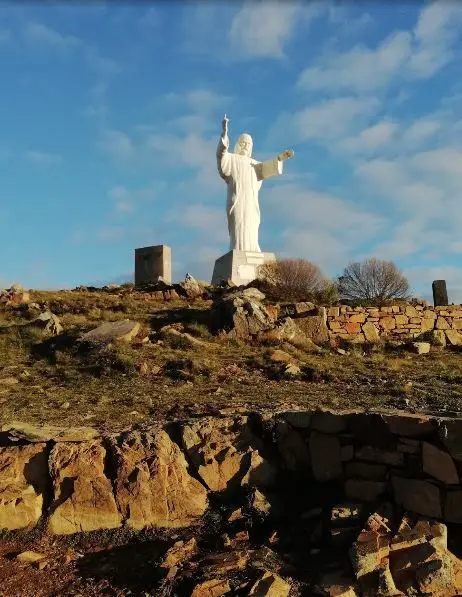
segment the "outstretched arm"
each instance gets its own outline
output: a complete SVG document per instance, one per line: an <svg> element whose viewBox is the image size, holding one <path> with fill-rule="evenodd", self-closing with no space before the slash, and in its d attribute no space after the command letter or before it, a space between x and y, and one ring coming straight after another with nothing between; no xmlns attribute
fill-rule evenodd
<svg viewBox="0 0 462 597"><path fill-rule="evenodd" d="M283 151L277 156L278 161L283 161L287 160L295 156L293 149L288 149Z"/></svg>
<svg viewBox="0 0 462 597"><path fill-rule="evenodd" d="M229 120L225 113L222 123L222 135L219 141L217 151L217 165L220 176L226 181L231 174L231 157L228 152L229 147L228 126Z"/></svg>

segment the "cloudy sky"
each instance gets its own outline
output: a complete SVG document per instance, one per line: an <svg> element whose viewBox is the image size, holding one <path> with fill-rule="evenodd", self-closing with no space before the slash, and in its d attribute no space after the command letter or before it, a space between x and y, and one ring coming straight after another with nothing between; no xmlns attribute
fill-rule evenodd
<svg viewBox="0 0 462 597"><path fill-rule="evenodd" d="M29 287L72 287L131 276L134 247L165 243L172 247L176 280L189 272L201 279L210 278L214 260L228 250L224 184L216 173L215 151L224 111L229 115L231 140L245 130L254 136L254 157L261 160L292 146L297 156L286 164L284 176L265 183L260 196L262 214L261 249L311 260L333 277L350 261L372 255L396 261L409 277L416 294L428 296L432 279L446 278L452 301L462 301L462 2L423 2L212 2L73 3L0 3L0 214L1 232L0 287L18 281Z"/></svg>

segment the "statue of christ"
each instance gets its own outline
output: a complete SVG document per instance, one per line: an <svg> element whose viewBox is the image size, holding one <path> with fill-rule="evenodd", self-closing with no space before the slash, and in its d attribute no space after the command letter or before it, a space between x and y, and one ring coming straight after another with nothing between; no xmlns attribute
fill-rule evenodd
<svg viewBox="0 0 462 597"><path fill-rule="evenodd" d="M283 161L295 156L293 150L289 149L280 153L277 157L264 162L259 162L251 157L253 142L251 136L245 132L238 139L233 153L229 152L228 125L229 121L225 113L222 124L222 133L217 150L217 158L218 172L227 184L227 207L228 227L230 239L230 250L235 250L253 252L261 252L258 241L258 234L260 222L260 212L258 196L263 180L283 174Z"/></svg>

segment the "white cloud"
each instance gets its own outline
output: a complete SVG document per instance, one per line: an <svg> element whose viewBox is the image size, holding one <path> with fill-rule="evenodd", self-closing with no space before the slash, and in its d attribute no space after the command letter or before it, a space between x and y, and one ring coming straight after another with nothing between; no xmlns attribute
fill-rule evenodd
<svg viewBox="0 0 462 597"><path fill-rule="evenodd" d="M126 134L121 131L116 130L106 129L101 132L101 136L98 142L99 149L108 155L117 162L128 163L135 157L135 147L131 138Z"/></svg>
<svg viewBox="0 0 462 597"><path fill-rule="evenodd" d="M262 1L257 0L251 1L247 0L232 21L229 33L229 40L232 50L239 54L255 57L280 58L284 56L284 46L291 37L295 24L303 8L300 4L293 2Z"/></svg>
<svg viewBox="0 0 462 597"><path fill-rule="evenodd" d="M303 71L298 80L298 87L311 91L353 90L359 92L368 92L388 87L395 79L430 78L455 57L454 44L460 32L460 25L462 21L462 6L458 3L437 1L428 3L421 11L415 27L412 31L395 31L374 48L359 45L344 52L333 52L320 60L320 64L310 66Z"/></svg>
<svg viewBox="0 0 462 597"><path fill-rule="evenodd" d="M182 228L190 228L202 233L208 241L225 242L228 237L226 221L226 214L223 201L223 209L219 209L211 206L199 203L195 203L184 206L181 210L173 209L168 212L165 217L165 222L169 224L172 223Z"/></svg>
<svg viewBox="0 0 462 597"><path fill-rule="evenodd" d="M26 160L35 165L41 166L45 166L58 165L64 162L62 156L41 151L32 150L24 152L24 156Z"/></svg>
<svg viewBox="0 0 462 597"><path fill-rule="evenodd" d="M72 35L64 35L53 29L43 24L35 22L29 22L24 28L22 33L26 40L33 43L44 46L49 46L57 49L61 49L65 50L79 46L81 42L80 38Z"/></svg>
<svg viewBox="0 0 462 597"><path fill-rule="evenodd" d="M346 138L341 144L342 148L348 151L356 153L369 153L382 148L385 145L392 141L397 130L398 126L395 122L383 120L363 130L356 136Z"/></svg>
<svg viewBox="0 0 462 597"><path fill-rule="evenodd" d="M126 232L121 226L107 226L100 229L97 233L97 239L102 242L108 243L115 242L121 240L125 236Z"/></svg>
<svg viewBox="0 0 462 597"><path fill-rule="evenodd" d="M442 123L437 120L431 120L422 118L416 121L409 126L403 133L403 141L408 146L419 146L437 133L441 129Z"/></svg>
<svg viewBox="0 0 462 597"><path fill-rule="evenodd" d="M116 213L128 214L134 212L133 198L132 194L126 187L119 185L109 190L108 194L110 198L114 203L114 206Z"/></svg>

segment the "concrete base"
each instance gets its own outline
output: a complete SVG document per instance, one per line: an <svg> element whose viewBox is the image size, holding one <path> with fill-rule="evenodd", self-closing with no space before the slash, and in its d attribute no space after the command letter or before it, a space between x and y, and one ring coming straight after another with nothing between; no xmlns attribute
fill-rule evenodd
<svg viewBox="0 0 462 597"><path fill-rule="evenodd" d="M135 249L135 286L147 283L156 283L161 279L167 284L171 284L172 280L171 261L171 248L166 245L158 245Z"/></svg>
<svg viewBox="0 0 462 597"><path fill-rule="evenodd" d="M245 285L254 280L258 277L258 268L265 263L277 260L274 253L260 252L251 252L232 250L216 260L212 278L212 285L218 285L223 282L230 280L238 286Z"/></svg>

